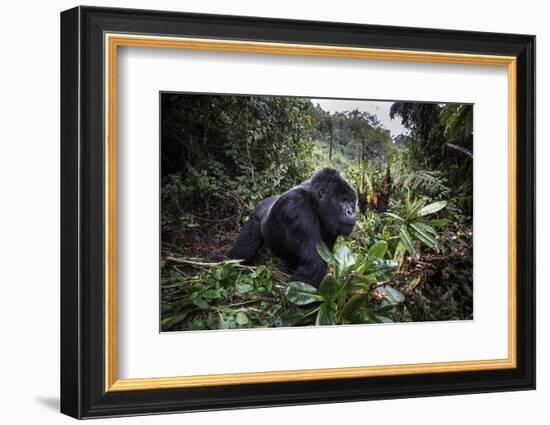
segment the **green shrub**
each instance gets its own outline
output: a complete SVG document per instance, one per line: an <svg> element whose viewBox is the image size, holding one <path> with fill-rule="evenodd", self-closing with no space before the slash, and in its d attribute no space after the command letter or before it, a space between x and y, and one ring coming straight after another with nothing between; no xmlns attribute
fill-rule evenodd
<svg viewBox="0 0 550 425"><path fill-rule="evenodd" d="M373 245L362 259L358 259L345 244L340 246L333 253L322 243L318 245L318 253L327 263L332 271L323 278L318 289L303 282L289 282L285 291L286 298L297 307L288 312L283 316L282 325L296 324L315 317L315 325L357 324L362 323L384 323L392 321L388 316L395 307L404 300L403 294L385 283L392 277L397 265L393 260L384 259L387 249L387 242L379 241Z"/></svg>

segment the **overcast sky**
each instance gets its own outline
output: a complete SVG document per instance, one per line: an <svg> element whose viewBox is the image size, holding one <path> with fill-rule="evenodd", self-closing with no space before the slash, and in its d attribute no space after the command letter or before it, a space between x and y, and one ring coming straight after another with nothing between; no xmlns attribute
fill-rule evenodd
<svg viewBox="0 0 550 425"><path fill-rule="evenodd" d="M373 101L351 100L321 99L312 98L311 100L314 105L319 104L323 110L333 113L338 112L351 111L357 109L360 111L366 111L377 116L379 120L385 128L389 129L393 137L402 134L406 134L408 133L405 128L401 125L401 120L398 116L393 120L389 118L389 113L391 106L394 102L390 101Z"/></svg>

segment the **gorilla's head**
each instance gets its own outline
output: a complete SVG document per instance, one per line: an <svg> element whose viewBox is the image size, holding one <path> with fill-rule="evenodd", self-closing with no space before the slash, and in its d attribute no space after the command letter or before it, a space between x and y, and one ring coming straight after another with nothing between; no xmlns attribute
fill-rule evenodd
<svg viewBox="0 0 550 425"><path fill-rule="evenodd" d="M317 172L307 181L303 183L319 202L319 215L324 228L332 235L349 235L353 230L355 223L355 209L357 201L357 195L350 185L343 179L337 170L329 168L324 168Z"/></svg>

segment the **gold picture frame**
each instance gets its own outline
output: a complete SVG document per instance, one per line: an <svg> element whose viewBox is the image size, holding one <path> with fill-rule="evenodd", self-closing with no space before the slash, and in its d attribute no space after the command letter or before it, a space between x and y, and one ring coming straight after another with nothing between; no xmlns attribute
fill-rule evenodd
<svg viewBox="0 0 550 425"><path fill-rule="evenodd" d="M105 133L106 171L105 202L106 206L105 261L106 266L105 283L105 336L105 391L143 390L259 383L399 375L430 373L508 369L516 367L516 251L516 174L516 136L515 129L516 107L516 58L511 56L499 56L418 51L288 44L244 41L167 37L105 33L105 62L106 82L105 91L107 124ZM508 77L508 228L508 358L502 359L355 367L225 374L132 379L117 379L116 370L116 172L116 122L117 52L119 47L142 47L234 52L352 58L360 60L391 60L407 62L424 62L507 67Z"/></svg>

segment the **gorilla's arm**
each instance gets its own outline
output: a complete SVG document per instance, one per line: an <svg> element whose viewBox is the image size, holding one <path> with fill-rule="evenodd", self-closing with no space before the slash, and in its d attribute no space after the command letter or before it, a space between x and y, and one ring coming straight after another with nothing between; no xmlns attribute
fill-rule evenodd
<svg viewBox="0 0 550 425"><path fill-rule="evenodd" d="M291 276L291 281L298 281L308 283L316 287L319 287L321 281L327 273L327 265L319 256L317 252L308 252L298 267Z"/></svg>
<svg viewBox="0 0 550 425"><path fill-rule="evenodd" d="M322 237L318 215L315 210L319 208L316 201L307 190L297 188L284 194L273 206L264 226L265 237L268 246L277 256L286 260L293 273L291 280L305 282L317 287L327 271L326 263L320 257L316 248Z"/></svg>
<svg viewBox="0 0 550 425"><path fill-rule="evenodd" d="M250 263L254 258L262 242L260 218L253 212L249 217L248 221L244 224L236 240L226 256L232 259L239 259L244 260L245 263Z"/></svg>
<svg viewBox="0 0 550 425"><path fill-rule="evenodd" d="M248 263L252 262L263 241L262 234L262 222L267 216L272 205L280 196L272 196L258 203L255 209L250 215L248 220L243 226L236 240L227 255L229 258L236 259L241 259Z"/></svg>

